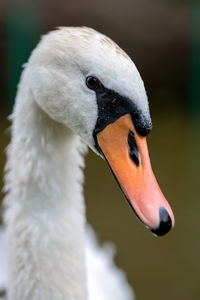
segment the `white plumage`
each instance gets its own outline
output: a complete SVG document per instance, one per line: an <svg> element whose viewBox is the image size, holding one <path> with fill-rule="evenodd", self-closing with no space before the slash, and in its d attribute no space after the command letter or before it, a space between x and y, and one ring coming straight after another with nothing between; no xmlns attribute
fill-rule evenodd
<svg viewBox="0 0 200 300"><path fill-rule="evenodd" d="M86 255L87 284L88 292L88 300L116 299L117 300L133 300L134 298L132 289L127 282L126 277L123 271L116 267L113 260L114 255L116 251L114 245L109 242L100 247L96 239L95 234L90 226L87 226L85 247ZM7 261L5 245L5 233L2 227L0 230L0 296L0 300L6 300L5 293L7 280L6 276L7 272Z"/></svg>
<svg viewBox="0 0 200 300"><path fill-rule="evenodd" d="M114 266L111 252L99 248L92 230L85 231L85 212L82 188L83 177L82 170L84 163L83 155L86 150L85 143L96 152L94 145L93 132L97 118L97 105L94 92L86 87L85 78L89 73L99 78L104 85L134 100L145 116L149 115L147 99L143 83L133 62L116 44L103 35L91 29L85 28L61 28L43 37L37 48L33 52L23 72L19 86L12 118L12 137L8 152L8 159L6 167L5 188L7 195L4 202L6 208L5 213L8 266L8 277L6 283L0 266L0 281L7 286L9 300L129 300L133 299L133 292L126 282L124 274ZM1 234L0 239L1 246L0 255L2 255L2 239Z"/></svg>

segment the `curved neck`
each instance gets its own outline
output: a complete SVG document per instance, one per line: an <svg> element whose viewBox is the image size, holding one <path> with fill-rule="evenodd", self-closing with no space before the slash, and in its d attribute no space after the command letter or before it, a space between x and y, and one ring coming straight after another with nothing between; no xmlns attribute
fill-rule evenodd
<svg viewBox="0 0 200 300"><path fill-rule="evenodd" d="M7 195L5 199L6 208L7 235L9 254L9 269L8 294L9 300L63 299L72 300L86 300L84 253L84 236L85 214L82 192L82 186L83 176L81 168L84 164L82 154L85 149L78 138L68 129L50 119L36 104L25 81L20 86L13 115L12 138L8 153L6 183Z"/></svg>

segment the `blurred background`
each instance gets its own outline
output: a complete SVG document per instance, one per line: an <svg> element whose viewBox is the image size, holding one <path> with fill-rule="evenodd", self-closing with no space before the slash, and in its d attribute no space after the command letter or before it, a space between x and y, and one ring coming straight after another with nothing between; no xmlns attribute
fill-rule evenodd
<svg viewBox="0 0 200 300"><path fill-rule="evenodd" d="M51 0L19 1L0 0L0 7L0 162L1 188L3 179L3 169L5 162L5 148L9 141L7 116L11 112L22 67L39 40L40 35L52 30L57 26L75 26L84 25L92 27L109 36L115 41L129 54L136 64L144 80L150 103L151 114L154 127L149 136L148 141L153 168L159 183L175 214L176 222L175 228L166 236L159 238L152 236L138 221L129 208L109 170L103 161L90 152L86 159L87 166L85 172L86 177L85 190L88 220L94 226L101 242L112 240L117 245L116 264L126 271L129 282L134 288L137 300L200 299L200 286L199 282L200 272L200 159L200 52L200 1L168 0L61 0ZM4 196L1 192L1 201Z"/></svg>

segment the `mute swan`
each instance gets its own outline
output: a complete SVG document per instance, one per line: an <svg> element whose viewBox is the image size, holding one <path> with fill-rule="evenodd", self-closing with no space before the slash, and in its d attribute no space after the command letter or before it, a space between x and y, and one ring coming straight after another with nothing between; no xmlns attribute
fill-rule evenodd
<svg viewBox="0 0 200 300"><path fill-rule="evenodd" d="M15 106L12 116L12 136L8 151L5 180L5 190L7 194L4 200L8 263L7 288L9 300L83 300L87 299L92 300L131 300L133 295L121 272L114 267L108 254L103 250L98 249L91 232L86 234L85 225L85 210L82 190L85 144L106 160L133 210L141 221L156 235L162 235L168 232L174 224L174 217L170 207L160 190L151 169L146 142L146 136L152 128L147 98L142 80L132 60L112 40L92 29L86 28L63 27L44 36L32 54L22 74L18 89Z"/></svg>

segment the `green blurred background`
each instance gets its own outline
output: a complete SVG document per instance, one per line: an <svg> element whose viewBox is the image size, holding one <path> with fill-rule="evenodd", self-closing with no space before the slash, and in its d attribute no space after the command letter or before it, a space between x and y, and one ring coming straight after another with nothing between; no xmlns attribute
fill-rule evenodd
<svg viewBox="0 0 200 300"><path fill-rule="evenodd" d="M1 0L0 5L0 160L1 186L3 179L3 169L5 161L5 148L9 141L7 116L11 112L15 96L17 83L24 63L39 40L40 35L58 26L83 25L90 26L104 33L112 38L129 54L136 64L144 80L150 103L151 114L154 126L148 140L153 168L160 185L174 211L176 219L176 227L167 235L158 239L151 235L138 221L126 203L117 185L104 162L94 154L90 152L86 159L87 166L85 172L86 178L85 191L88 220L94 227L98 234L100 241L113 240L117 246L116 263L125 270L129 281L134 288L138 300L200 299L200 286L199 282L200 268L200 181L198 177L200 169L200 144L199 140L200 114L200 1L150 0L53 0L17 1Z"/></svg>

